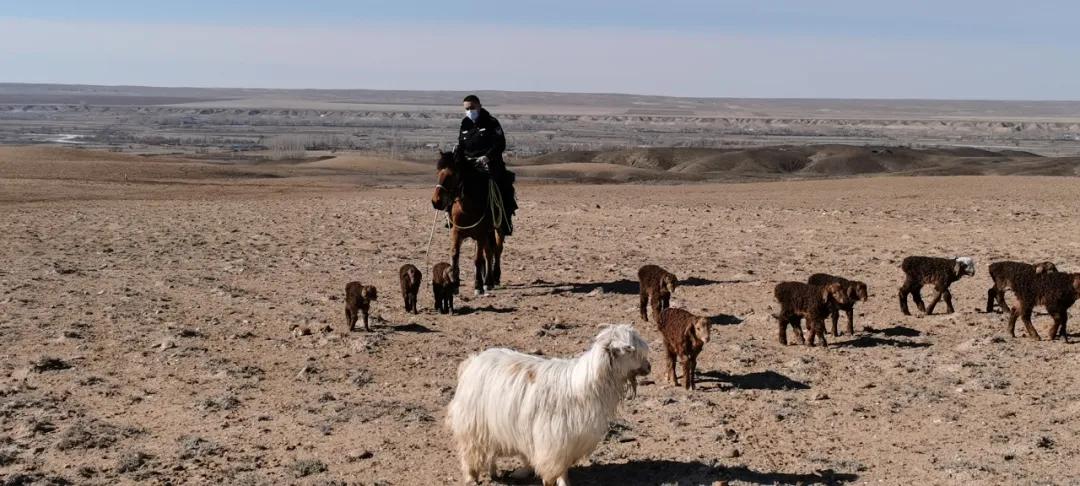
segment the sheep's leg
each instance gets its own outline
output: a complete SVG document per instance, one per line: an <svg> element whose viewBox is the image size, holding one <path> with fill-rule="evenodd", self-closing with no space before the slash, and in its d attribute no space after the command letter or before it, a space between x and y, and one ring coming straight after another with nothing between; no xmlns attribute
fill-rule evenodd
<svg viewBox="0 0 1080 486"><path fill-rule="evenodd" d="M684 388L688 390L693 390L692 362L692 357L686 356L682 364L683 380Z"/></svg>
<svg viewBox="0 0 1080 486"><path fill-rule="evenodd" d="M853 313L853 306L850 305L844 308L846 314L847 320L847 331L850 336L854 336Z"/></svg>
<svg viewBox="0 0 1080 486"><path fill-rule="evenodd" d="M676 356L669 352L665 354L666 360L665 367L668 372L668 376L667 377L670 383L678 387L678 381L676 375Z"/></svg>
<svg viewBox="0 0 1080 486"><path fill-rule="evenodd" d="M1056 309L1050 312L1054 322L1053 326L1050 333L1050 339L1055 340L1059 337L1064 338L1065 342L1068 342L1067 334L1065 329L1068 317L1067 310L1060 310Z"/></svg>
<svg viewBox="0 0 1080 486"><path fill-rule="evenodd" d="M1011 310L1010 306L1007 303L1005 297L1005 289L997 289L997 300L999 305L1003 310L1005 312L1010 312Z"/></svg>
<svg viewBox="0 0 1080 486"><path fill-rule="evenodd" d="M929 304L923 312L928 315L933 314L934 309L938 303L942 298L947 291L947 288L942 285L935 284L934 288L936 293Z"/></svg>
<svg viewBox="0 0 1080 486"><path fill-rule="evenodd" d="M1007 326L1007 331L1010 336L1011 337L1015 338L1015 326L1020 312L1019 307L1015 307L1010 310L1009 315Z"/></svg>
<svg viewBox="0 0 1080 486"><path fill-rule="evenodd" d="M444 304L446 308L448 315L454 315L454 294L451 292L447 292L444 298Z"/></svg>
<svg viewBox="0 0 1080 486"><path fill-rule="evenodd" d="M660 309L661 311L665 309L670 308L670 294L665 292L666 293L661 293L660 300Z"/></svg>
<svg viewBox="0 0 1080 486"><path fill-rule="evenodd" d="M686 374L685 379L690 383L689 390L696 390L696 379L695 375L696 371L696 357L691 357L688 359L689 365Z"/></svg>
<svg viewBox="0 0 1080 486"><path fill-rule="evenodd" d="M640 292L640 306L641 320L648 322L647 310L649 303L649 295L643 288Z"/></svg>
<svg viewBox="0 0 1080 486"><path fill-rule="evenodd" d="M990 313L994 311L994 306L995 302L998 298L998 292L996 284L989 288L987 292L986 313Z"/></svg>
<svg viewBox="0 0 1080 486"><path fill-rule="evenodd" d="M1020 315L1025 327L1028 337L1037 340L1041 340L1041 337L1032 324L1031 319L1033 308L1033 306L1029 306L1024 303L1021 303Z"/></svg>
<svg viewBox="0 0 1080 486"><path fill-rule="evenodd" d="M353 318L353 314L349 308L345 309L346 322L348 331L351 332L353 328L355 321Z"/></svg>
<svg viewBox="0 0 1080 486"><path fill-rule="evenodd" d="M370 332L369 321L369 309L361 308L361 313L364 325L365 331Z"/></svg>
<svg viewBox="0 0 1080 486"><path fill-rule="evenodd" d="M838 329L839 311L839 307L833 306L830 310L830 316L832 324L832 333L834 337L839 336Z"/></svg>
<svg viewBox="0 0 1080 486"><path fill-rule="evenodd" d="M827 348L826 331L824 317L822 317L815 321L815 332L820 336L822 345L823 348Z"/></svg>
<svg viewBox="0 0 1080 486"><path fill-rule="evenodd" d="M951 314L955 312L954 306L953 305L951 292L947 286L942 293L942 297L945 301L947 313Z"/></svg>
<svg viewBox="0 0 1080 486"><path fill-rule="evenodd" d="M776 318L778 322L778 327L779 331L778 336L779 343L783 345L787 345L788 343L786 329L789 321L782 316L776 314Z"/></svg>
<svg viewBox="0 0 1080 486"><path fill-rule="evenodd" d="M802 317L795 315L791 317L789 322L793 329L799 345L805 345L806 343L803 332L801 324Z"/></svg>
<svg viewBox="0 0 1080 486"><path fill-rule="evenodd" d="M652 302L650 307L653 314L652 322L659 325L661 315L662 307L662 302L660 297L657 297L649 300Z"/></svg>
<svg viewBox="0 0 1080 486"><path fill-rule="evenodd" d="M912 293L913 283L909 277L900 288L899 291L899 301L901 310L904 315L911 315L909 310L908 303L908 295Z"/></svg>

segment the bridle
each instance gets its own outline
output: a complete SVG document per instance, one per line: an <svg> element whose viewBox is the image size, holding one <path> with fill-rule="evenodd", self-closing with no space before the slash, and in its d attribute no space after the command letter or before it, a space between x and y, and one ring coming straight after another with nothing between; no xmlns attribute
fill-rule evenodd
<svg viewBox="0 0 1080 486"><path fill-rule="evenodd" d="M454 200L460 200L464 189L464 178L455 173L455 177L459 178L458 181L456 192L454 192L442 184L436 184L435 189L445 191L451 193L454 199L450 202L452 208ZM463 226L457 225L450 217L450 223L454 228L459 229L466 230L474 228L478 226L483 222L487 215L485 211L481 218L471 225Z"/></svg>

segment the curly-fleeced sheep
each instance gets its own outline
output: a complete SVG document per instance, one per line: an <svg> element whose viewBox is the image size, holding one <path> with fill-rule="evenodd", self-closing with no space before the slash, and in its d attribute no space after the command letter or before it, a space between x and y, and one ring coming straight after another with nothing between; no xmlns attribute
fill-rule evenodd
<svg viewBox="0 0 1080 486"><path fill-rule="evenodd" d="M370 332L369 323L369 316L370 306L373 301L377 300L377 291L375 287L363 285L359 282L352 281L347 284L345 290L345 308L346 320L350 333L354 328L359 317L362 317L365 330Z"/></svg>
<svg viewBox="0 0 1080 486"><path fill-rule="evenodd" d="M937 303L943 298L947 307L947 313L953 313L954 309L949 286L964 276L973 276L975 272L975 261L969 257L945 258L918 256L910 256L903 259L900 268L905 272L905 280L899 291L900 308L903 314L910 315L907 300L909 293L919 310L925 314L932 314ZM924 305L921 294L922 285L933 285L937 293L928 307Z"/></svg>
<svg viewBox="0 0 1080 486"><path fill-rule="evenodd" d="M675 373L676 362L681 361L683 365L683 383L685 388L691 390L696 389L694 376L696 369L696 360L703 347L710 339L710 333L709 322L707 318L697 316L685 310L677 308L667 308L660 313L658 328L663 335L666 351L665 371L670 382L675 385L679 384Z"/></svg>
<svg viewBox="0 0 1080 486"><path fill-rule="evenodd" d="M781 306L781 310L773 316L779 321L779 332L778 337L781 344L787 345L786 327L791 325L800 344L806 344L799 321L805 318L810 335L809 345L814 347L815 337L820 337L823 346L827 346L824 319L830 312L830 302L847 303L847 297L839 283L831 283L824 286L812 285L800 282L780 282L774 289L774 297Z"/></svg>
<svg viewBox="0 0 1080 486"><path fill-rule="evenodd" d="M411 264L405 264L399 270L399 277L405 310L407 312L418 313L417 304L419 290L422 279L422 275L419 269L415 266Z"/></svg>
<svg viewBox="0 0 1080 486"><path fill-rule="evenodd" d="M994 312L995 299L1004 312L1012 312L1004 298L1006 289L1011 289L1018 275L1024 274L1058 272L1056 266L1051 262L1043 262L1032 265L1024 262L1006 261L1002 261L989 264L989 274L993 281L993 286L988 289L987 296L986 313Z"/></svg>
<svg viewBox="0 0 1080 486"><path fill-rule="evenodd" d="M432 284L434 297L435 307L438 312L444 314L453 314L454 306L454 294L456 293L458 283L454 276L452 264L441 262L434 265L432 271Z"/></svg>
<svg viewBox="0 0 1080 486"><path fill-rule="evenodd" d="M839 336L838 329L839 311L843 309L847 318L847 334L854 336L853 309L855 302L868 300L868 286L863 282L850 280L840 277L822 273L818 273L809 277L807 284L822 286L832 283L839 283L847 297L847 303L830 302L830 314L832 326L832 333L834 337Z"/></svg>
<svg viewBox="0 0 1080 486"><path fill-rule="evenodd" d="M1017 275L1012 288L1018 300L1018 305L1012 309L1009 317L1007 330L1010 336L1015 336L1015 324L1018 317L1022 318L1028 337L1035 339L1041 339L1031 322L1032 309L1038 305L1044 306L1054 322L1050 332L1050 340L1062 337L1067 343L1068 339L1067 328L1068 310L1080 297L1080 273L1073 274L1052 272L1053 273L1034 273Z"/></svg>
<svg viewBox="0 0 1080 486"><path fill-rule="evenodd" d="M518 457L540 477L544 486L568 485L568 468L592 452L607 433L621 401L626 397L633 378L650 372L647 344L630 325L619 325L606 328L598 334L589 350L573 359L549 359L505 349L489 349L462 362L458 369L457 387L448 408L446 420L457 446L465 483L475 483L482 472L495 473L495 461L500 457Z"/></svg>
<svg viewBox="0 0 1080 486"><path fill-rule="evenodd" d="M643 321L648 321L647 308L651 307L654 321L658 319L660 312L669 307L671 295L677 286L679 280L675 275L656 265L645 265L638 270L640 299L640 313Z"/></svg>

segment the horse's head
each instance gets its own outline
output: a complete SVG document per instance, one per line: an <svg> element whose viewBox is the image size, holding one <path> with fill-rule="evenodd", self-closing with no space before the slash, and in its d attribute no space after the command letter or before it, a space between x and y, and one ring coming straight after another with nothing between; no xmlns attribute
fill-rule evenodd
<svg viewBox="0 0 1080 486"><path fill-rule="evenodd" d="M444 210L448 208L452 205L455 198L461 191L461 187L463 182L452 152L444 152L440 151L440 157L436 165L437 175L437 182L434 193L432 197L432 204L435 210Z"/></svg>

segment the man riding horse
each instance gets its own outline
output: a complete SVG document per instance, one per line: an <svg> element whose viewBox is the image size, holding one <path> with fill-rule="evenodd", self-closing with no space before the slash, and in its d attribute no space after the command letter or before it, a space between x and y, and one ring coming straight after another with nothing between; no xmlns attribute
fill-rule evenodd
<svg viewBox="0 0 1080 486"><path fill-rule="evenodd" d="M479 98L475 95L468 95L462 100L467 115L462 119L458 137L458 144L454 152L455 161L471 163L479 172L489 174L498 189L498 196L501 196L502 219L499 231L503 237L512 234L513 228L511 217L517 208L513 184L515 177L513 173L507 170L502 155L506 145L505 136L498 120L482 107Z"/></svg>

